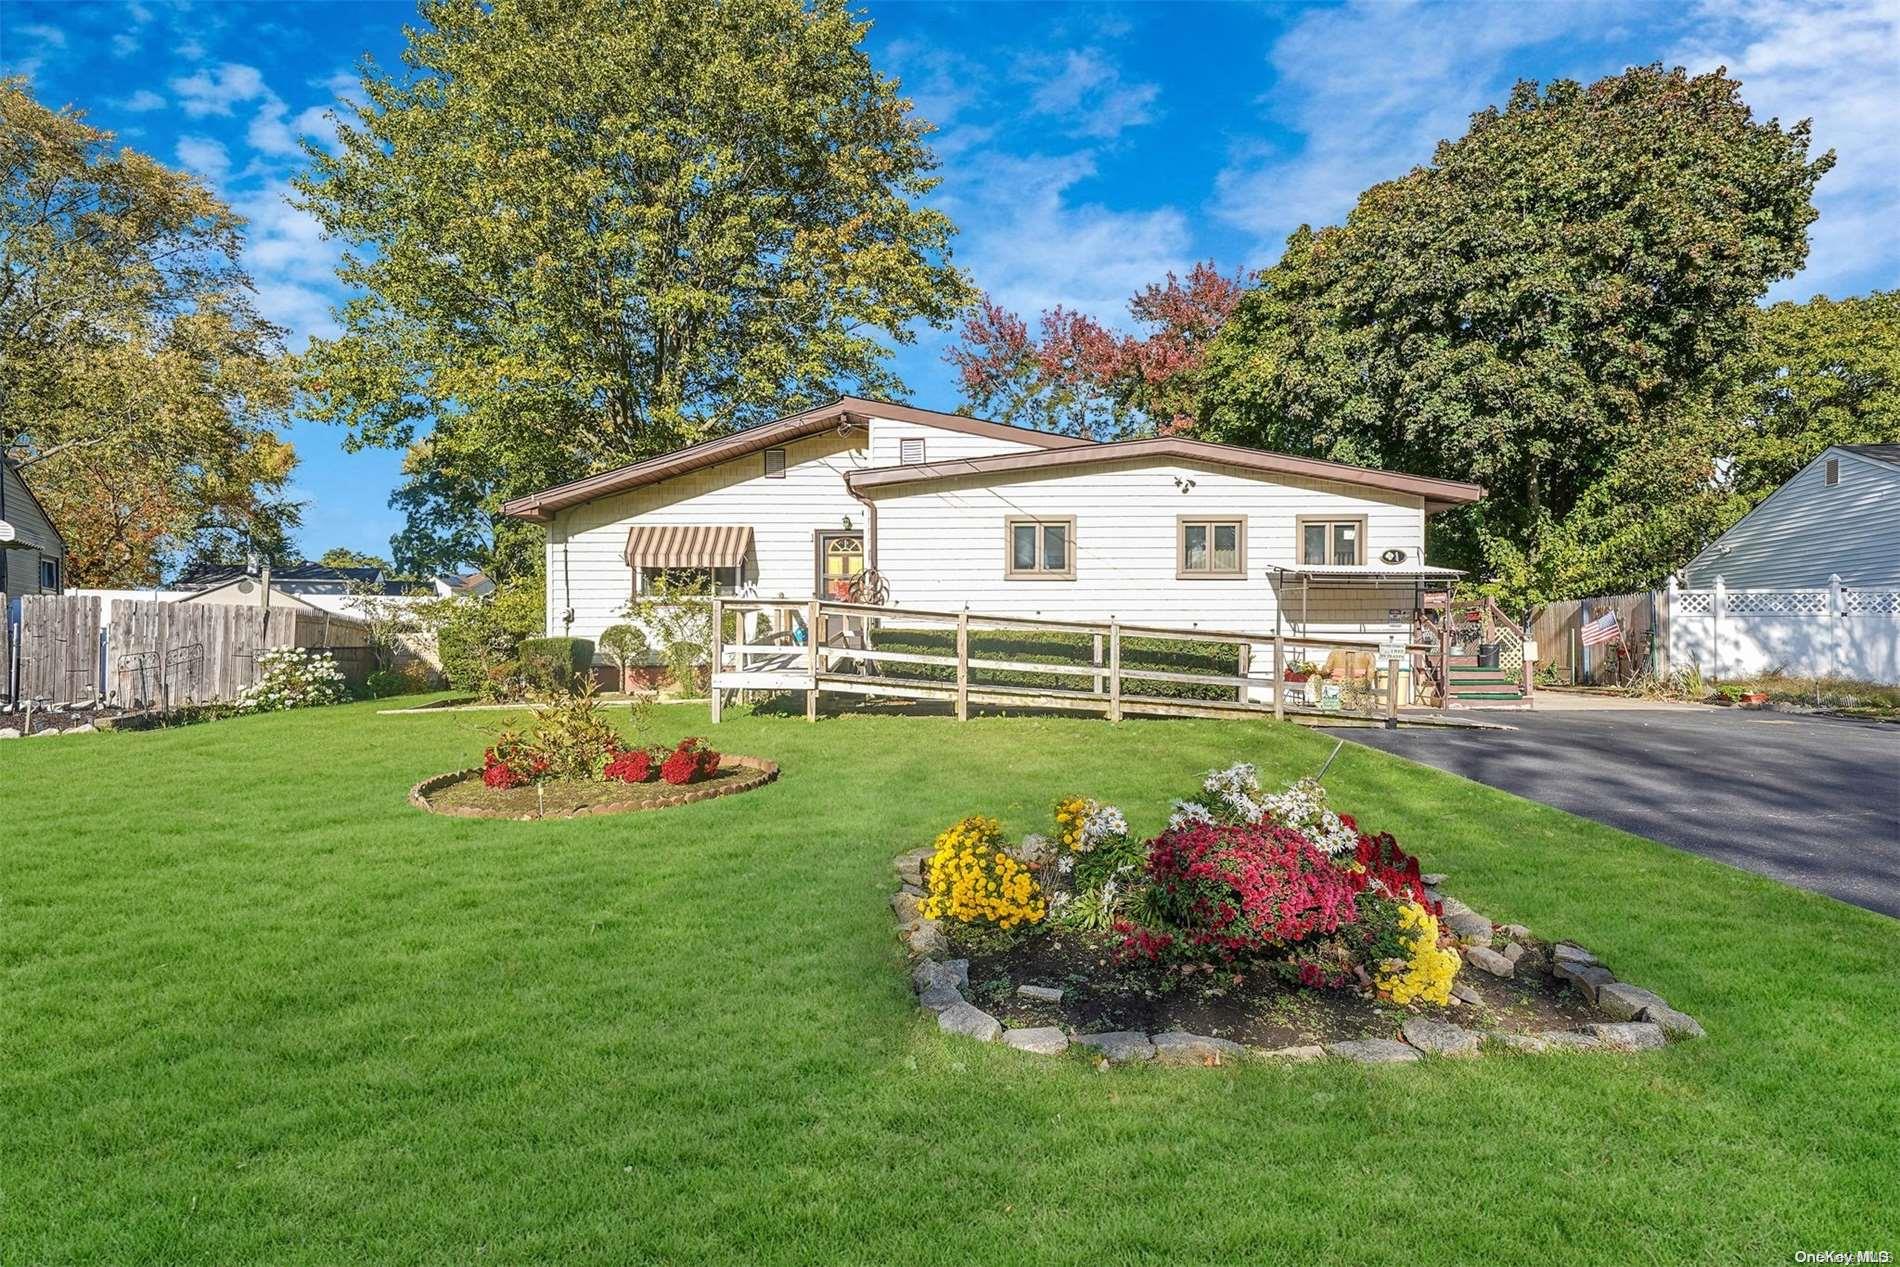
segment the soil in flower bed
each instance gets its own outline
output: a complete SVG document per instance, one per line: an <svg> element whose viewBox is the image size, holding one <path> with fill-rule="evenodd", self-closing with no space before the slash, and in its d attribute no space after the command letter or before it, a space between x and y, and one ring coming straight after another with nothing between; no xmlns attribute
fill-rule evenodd
<svg viewBox="0 0 1900 1267"><path fill-rule="evenodd" d="M1606 1019L1572 987L1552 975L1543 956L1520 962L1516 977L1501 980L1469 966L1458 973L1457 984L1479 996L1477 1005L1455 1001L1446 1009L1420 1004L1404 1009L1349 989L1323 990L1296 987L1263 966L1189 973L1142 967L1117 968L1112 960L1120 935L1051 930L1005 942L985 935L960 940L952 931L953 955L969 958L969 999L1010 1028L1060 1026L1077 1033L1135 1030L1154 1033L1177 1029L1268 1049L1395 1036L1407 1016L1426 1016L1472 1029L1527 1033L1574 1028ZM1054 987L1065 991L1060 1004L1041 1003L1015 994L1021 984Z"/></svg>
<svg viewBox="0 0 1900 1267"><path fill-rule="evenodd" d="M637 783L550 779L540 785L503 789L486 786L478 770L426 794L433 809L474 809L490 815L514 817L565 816L598 806L613 806L617 811L656 807L676 802L682 794L705 794L759 775L759 770L734 765L688 785L675 785L660 781Z"/></svg>

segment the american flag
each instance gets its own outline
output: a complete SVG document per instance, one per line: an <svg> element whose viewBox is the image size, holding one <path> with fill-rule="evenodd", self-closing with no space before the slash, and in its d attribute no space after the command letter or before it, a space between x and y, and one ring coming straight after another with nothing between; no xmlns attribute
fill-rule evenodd
<svg viewBox="0 0 1900 1267"><path fill-rule="evenodd" d="M1593 619L1581 627L1581 642L1584 647L1593 646L1620 641L1620 628L1613 608Z"/></svg>

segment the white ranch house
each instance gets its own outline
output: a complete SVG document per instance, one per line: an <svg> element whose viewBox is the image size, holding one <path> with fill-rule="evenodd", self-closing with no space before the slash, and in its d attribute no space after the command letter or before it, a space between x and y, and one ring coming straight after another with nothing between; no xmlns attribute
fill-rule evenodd
<svg viewBox="0 0 1900 1267"><path fill-rule="evenodd" d="M1373 641L1410 635L1428 593L1442 593L1458 573L1426 564L1427 516L1483 496L1473 485L1180 438L1101 443L889 403L846 397L831 404L508 502L504 513L547 525L547 633L596 639L659 574L672 569L709 570L721 594L756 600L838 599L869 590L898 617L905 608L1062 620L1111 620L1174 628L1342 636Z"/></svg>

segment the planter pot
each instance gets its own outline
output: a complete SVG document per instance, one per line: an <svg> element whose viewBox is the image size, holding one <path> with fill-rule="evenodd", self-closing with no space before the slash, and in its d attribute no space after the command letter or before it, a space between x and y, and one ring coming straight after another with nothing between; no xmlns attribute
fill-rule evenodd
<svg viewBox="0 0 1900 1267"><path fill-rule="evenodd" d="M1478 649L1478 667L1488 669L1495 669L1499 667L1499 644L1493 642L1489 643L1480 643Z"/></svg>

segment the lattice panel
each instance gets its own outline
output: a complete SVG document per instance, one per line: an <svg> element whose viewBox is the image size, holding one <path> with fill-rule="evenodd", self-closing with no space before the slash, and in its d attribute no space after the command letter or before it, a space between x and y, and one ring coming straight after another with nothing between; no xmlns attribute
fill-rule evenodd
<svg viewBox="0 0 1900 1267"><path fill-rule="evenodd" d="M1828 594L1823 591L1795 591L1755 592L1731 592L1727 599L1727 612L1732 615L1786 615L1799 616L1826 615L1828 608Z"/></svg>
<svg viewBox="0 0 1900 1267"><path fill-rule="evenodd" d="M1843 608L1846 613L1873 615L1900 615L1900 591L1843 590Z"/></svg>
<svg viewBox="0 0 1900 1267"><path fill-rule="evenodd" d="M1713 610L1713 594L1706 592L1684 591L1676 595L1675 604L1677 612L1684 615L1710 615Z"/></svg>

